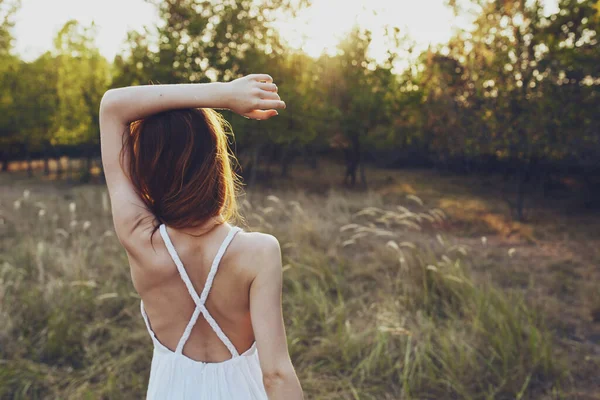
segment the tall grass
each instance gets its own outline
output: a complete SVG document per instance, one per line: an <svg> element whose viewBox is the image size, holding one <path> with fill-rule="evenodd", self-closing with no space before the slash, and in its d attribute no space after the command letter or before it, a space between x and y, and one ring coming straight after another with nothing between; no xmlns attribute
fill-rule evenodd
<svg viewBox="0 0 600 400"><path fill-rule="evenodd" d="M451 242L441 234L445 216L441 210L427 210L416 196L399 205L384 204L377 195L329 193L321 196L284 192L268 196L250 193L242 206L249 227L270 232L279 237L284 253L284 304L290 351L306 393L309 399L538 399L555 391L562 373L561 361L553 359L552 342L541 316L518 295L499 290L490 283L474 279L469 270L469 248ZM39 195L27 192L18 198L7 195L0 198L2 258L0 268L0 398L130 399L144 396L152 347L139 313L139 299L131 285L126 258L113 233L106 195L101 188L87 187L62 193Z"/></svg>

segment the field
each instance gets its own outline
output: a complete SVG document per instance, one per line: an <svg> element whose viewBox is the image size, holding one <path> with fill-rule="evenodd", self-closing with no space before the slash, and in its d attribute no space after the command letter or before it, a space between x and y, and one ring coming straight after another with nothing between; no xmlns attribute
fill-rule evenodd
<svg viewBox="0 0 600 400"><path fill-rule="evenodd" d="M281 241L285 265L284 310L291 354L308 399L599 399L600 337L600 215L582 210L568 190L552 199L534 198L538 207L529 213L529 223L512 223L495 179L442 176L431 171L400 171L368 170L369 190L347 190L339 187L340 167L325 163L319 173L295 166L290 180L273 179L248 191L242 202L246 228L274 233ZM139 299L131 286L126 257L115 238L105 188L100 184L77 185L34 178L18 172L1 176L0 213L0 398L130 399L143 397L150 365L151 343L139 314Z"/></svg>

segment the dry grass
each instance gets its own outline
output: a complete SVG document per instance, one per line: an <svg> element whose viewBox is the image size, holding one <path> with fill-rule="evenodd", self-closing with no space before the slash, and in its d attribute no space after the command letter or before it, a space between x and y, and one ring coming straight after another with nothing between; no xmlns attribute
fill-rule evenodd
<svg viewBox="0 0 600 400"><path fill-rule="evenodd" d="M250 228L271 232L279 238L283 248L285 268L284 304L291 354L309 399L515 399L557 398L565 376L566 357L558 357L541 313L518 292L500 289L485 279L475 279L471 270L476 268L472 248L444 234L445 212L425 207L417 196L392 203L376 192L310 194L295 190L249 193L242 207ZM59 189L27 180L4 192L0 198L2 258L0 268L0 398L88 398L125 399L143 397L150 364L151 345L139 314L139 300L130 283L127 260L114 235L104 188L91 186Z"/></svg>

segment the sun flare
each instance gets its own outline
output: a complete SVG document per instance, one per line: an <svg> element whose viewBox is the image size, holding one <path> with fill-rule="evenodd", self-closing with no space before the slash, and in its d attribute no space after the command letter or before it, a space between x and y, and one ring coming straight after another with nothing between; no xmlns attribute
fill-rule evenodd
<svg viewBox="0 0 600 400"><path fill-rule="evenodd" d="M437 44L448 40L456 23L456 19L443 0L422 0L418 2L403 0L360 0L356 1L340 0L314 0L311 6L300 12L296 19L289 21L280 21L276 25L282 36L292 47L303 50L311 56L316 57L323 53L334 54L338 43L355 25L372 31L371 55L380 61L385 57L388 44L385 39L385 27L398 27L402 34L408 34L415 43L417 48L424 49L430 44Z"/></svg>

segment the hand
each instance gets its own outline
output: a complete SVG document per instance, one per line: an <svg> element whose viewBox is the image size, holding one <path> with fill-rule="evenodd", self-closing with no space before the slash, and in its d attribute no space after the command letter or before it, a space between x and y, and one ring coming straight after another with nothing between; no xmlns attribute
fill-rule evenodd
<svg viewBox="0 0 600 400"><path fill-rule="evenodd" d="M227 83L229 95L228 108L234 112L247 118L261 120L265 120L278 115L277 109L285 109L286 106L277 93L278 89L274 83L272 77L266 74L251 74Z"/></svg>

